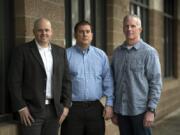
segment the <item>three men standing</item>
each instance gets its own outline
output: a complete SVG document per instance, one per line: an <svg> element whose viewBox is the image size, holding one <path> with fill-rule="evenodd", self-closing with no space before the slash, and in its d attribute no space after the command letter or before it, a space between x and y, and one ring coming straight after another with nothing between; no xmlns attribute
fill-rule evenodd
<svg viewBox="0 0 180 135"><path fill-rule="evenodd" d="M67 50L67 60L65 49L56 46L50 43L52 32L51 24L46 18L40 18L35 22L33 31L35 36L34 40L22 46L16 48L12 58L9 75L9 83L13 106L14 110L18 111L20 116L22 132L25 135L57 135L59 124L63 122L61 130L61 135L104 135L105 131L105 126L104 119L109 119L112 117L112 121L119 126L121 135L151 135L151 125L154 120L155 112L160 96L162 84L159 58L156 50L141 39L140 36L142 30L141 25L141 20L136 15L129 15L124 18L123 27L124 34L126 39L125 42L114 51L111 65L114 79L114 84L107 56L103 51L91 45L93 37L92 28L91 24L86 21L81 21L77 23L74 29L75 32L76 44ZM106 98L106 103L104 108L99 101L104 95ZM72 106L69 111L71 104L71 95L72 97ZM72 94L71 91L71 80L72 82ZM113 116L113 107L115 114Z"/></svg>

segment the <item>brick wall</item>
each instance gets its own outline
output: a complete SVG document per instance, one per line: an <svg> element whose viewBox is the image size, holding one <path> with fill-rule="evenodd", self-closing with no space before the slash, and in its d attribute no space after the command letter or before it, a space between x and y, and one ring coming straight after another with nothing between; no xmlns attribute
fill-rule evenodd
<svg viewBox="0 0 180 135"><path fill-rule="evenodd" d="M64 46L64 35L65 31L64 22L64 0L19 0L15 2L15 28L16 26L15 32L16 38L15 36L16 42L16 44L23 43L27 41L29 41L33 39L33 35L32 31L33 27L33 24L36 19L40 17L45 17L49 19L51 21L52 25L54 31L53 42L58 44L62 46Z"/></svg>
<svg viewBox="0 0 180 135"><path fill-rule="evenodd" d="M0 135L20 135L18 133L18 129L16 124L14 123L0 123Z"/></svg>
<svg viewBox="0 0 180 135"><path fill-rule="evenodd" d="M164 37L163 39L164 33L164 24L162 12L153 10L149 10L149 41L152 46L156 48L159 54L160 59L161 63L162 73L164 72L164 66L163 68L164 62L164 52L163 48L164 44ZM163 21L158 21L161 20Z"/></svg>
<svg viewBox="0 0 180 135"><path fill-rule="evenodd" d="M124 1L122 0L114 0L110 1L107 1L107 52L110 57L112 54L113 49L117 47L120 43L122 43L124 39L123 30L122 26L123 18L129 11L129 0Z"/></svg>
<svg viewBox="0 0 180 135"><path fill-rule="evenodd" d="M38 18L43 16L49 19L52 23L54 31L53 43L54 42L64 46L64 27L65 23L64 16L65 16L64 9L64 0L19 0L15 2L15 38L16 44L23 43L32 39L33 38L32 29L34 20ZM129 11L129 0L124 1L122 0L108 0L107 3L107 53L111 57L113 49L117 47L121 43L123 42L124 38L122 27L123 18ZM157 9L161 7L161 3L157 7L156 0L151 1L152 6L149 12L150 16L149 15L149 20L150 36L149 34L150 44L158 50L162 67L162 73L164 70L164 50L163 46L164 42L163 28L164 28L162 11ZM157 113L156 122L162 118L169 113L179 107L180 103L179 97L180 97L180 79L167 79L163 81L164 85L163 90L160 102L158 106ZM17 125L13 123L0 123L0 135L18 135ZM119 134L117 126L114 126L110 121L106 121L106 135L117 135ZM178 41L177 39L178 46L177 51L180 52L180 36L180 22L178 19L177 35ZM178 55L177 65L178 71L178 75L180 78L180 65L178 61L180 59L180 55ZM155 8L152 8L154 4ZM160 2L161 0L157 1Z"/></svg>
<svg viewBox="0 0 180 135"><path fill-rule="evenodd" d="M156 121L160 120L169 113L175 110L179 107L180 103L179 97L180 95L180 82L179 78L168 78L164 79L163 80L163 89L162 94L160 100L160 102L158 106L157 111ZM158 51L159 53L162 71L162 75L163 77L164 69L164 28L164 23L163 14L161 10L155 10L152 8L149 12L149 26L150 30L149 34L150 44L155 47ZM177 77L180 73L180 66L178 60L180 57L179 55L176 62L177 66ZM178 51L173 53L175 54L177 53L180 51L180 47L179 47L173 51ZM178 43L179 46L180 43L178 37ZM179 30L177 30L178 35L179 34ZM176 23L179 25L180 23Z"/></svg>

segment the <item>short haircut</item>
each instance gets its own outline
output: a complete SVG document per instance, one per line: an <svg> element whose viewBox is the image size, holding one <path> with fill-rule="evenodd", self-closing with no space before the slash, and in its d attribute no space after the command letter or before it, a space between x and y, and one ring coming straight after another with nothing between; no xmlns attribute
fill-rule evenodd
<svg viewBox="0 0 180 135"><path fill-rule="evenodd" d="M51 24L49 20L47 18L41 17L42 18L38 18L38 19L34 21L34 25L33 29L37 29L40 21L45 20L49 22Z"/></svg>
<svg viewBox="0 0 180 135"><path fill-rule="evenodd" d="M92 32L92 27L91 23L87 22L89 21L83 20L81 21L80 21L75 25L74 30L75 34L77 32L79 27L83 25L89 25L91 29Z"/></svg>
<svg viewBox="0 0 180 135"><path fill-rule="evenodd" d="M139 16L134 14L128 14L130 15L126 15L123 20L123 26L124 24L127 20L127 19L132 18L136 18L137 20L138 26L141 28L142 27L141 22L141 20Z"/></svg>

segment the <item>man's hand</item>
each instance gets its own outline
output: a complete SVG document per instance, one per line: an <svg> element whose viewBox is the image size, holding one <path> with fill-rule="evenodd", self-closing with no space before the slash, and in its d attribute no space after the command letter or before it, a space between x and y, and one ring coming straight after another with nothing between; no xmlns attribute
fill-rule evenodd
<svg viewBox="0 0 180 135"><path fill-rule="evenodd" d="M65 107L64 108L63 112L59 120L59 122L61 125L67 116L69 112L69 108Z"/></svg>
<svg viewBox="0 0 180 135"><path fill-rule="evenodd" d="M113 114L113 117L111 119L112 123L116 125L118 125L118 118L117 114Z"/></svg>
<svg viewBox="0 0 180 135"><path fill-rule="evenodd" d="M26 125L27 126L31 126L32 122L34 122L34 120L29 111L28 107L25 107L23 108L18 111L20 116L21 122L21 123Z"/></svg>
<svg viewBox="0 0 180 135"><path fill-rule="evenodd" d="M105 106L103 114L105 120L111 119L113 115L113 108L110 106Z"/></svg>
<svg viewBox="0 0 180 135"><path fill-rule="evenodd" d="M144 121L143 122L145 127L149 128L150 127L151 127L154 121L154 113L153 112L149 112L147 111L144 117Z"/></svg>

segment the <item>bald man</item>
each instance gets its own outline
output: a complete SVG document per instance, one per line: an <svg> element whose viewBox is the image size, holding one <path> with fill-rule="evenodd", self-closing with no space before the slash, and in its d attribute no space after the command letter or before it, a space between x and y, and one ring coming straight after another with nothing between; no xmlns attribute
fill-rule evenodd
<svg viewBox="0 0 180 135"><path fill-rule="evenodd" d="M15 48L11 61L8 80L12 103L13 110L18 112L20 117L21 125L21 131L22 135L58 135L58 130L60 125L64 120L69 112L69 108L71 105L71 83L68 68L65 49L51 43L50 41L53 34L51 24L49 20L45 18L38 18L34 23L33 33L35 38L31 41Z"/></svg>

